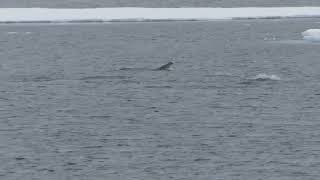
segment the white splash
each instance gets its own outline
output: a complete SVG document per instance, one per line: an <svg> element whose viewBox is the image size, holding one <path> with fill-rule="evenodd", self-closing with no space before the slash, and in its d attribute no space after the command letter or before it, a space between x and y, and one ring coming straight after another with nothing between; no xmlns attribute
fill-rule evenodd
<svg viewBox="0 0 320 180"><path fill-rule="evenodd" d="M310 29L308 30L307 30L303 32L302 33L303 39L307 41L316 42L320 42L320 29Z"/></svg>

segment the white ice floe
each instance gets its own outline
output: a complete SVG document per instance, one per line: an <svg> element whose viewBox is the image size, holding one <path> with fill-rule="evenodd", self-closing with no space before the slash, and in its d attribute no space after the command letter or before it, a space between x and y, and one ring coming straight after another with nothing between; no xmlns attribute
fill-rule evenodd
<svg viewBox="0 0 320 180"><path fill-rule="evenodd" d="M176 21L181 20L185 21L200 20L214 20L260 18L280 18L309 17L320 17L320 7L254 7L232 8L138 8L129 7L125 8L107 8L85 9L58 9L36 8L0 8L0 23L11 23L40 22L44 23L49 22L94 22L139 21Z"/></svg>
<svg viewBox="0 0 320 180"><path fill-rule="evenodd" d="M308 30L307 30L303 32L302 33L303 39L309 41L316 42L320 42L320 29L310 29Z"/></svg>

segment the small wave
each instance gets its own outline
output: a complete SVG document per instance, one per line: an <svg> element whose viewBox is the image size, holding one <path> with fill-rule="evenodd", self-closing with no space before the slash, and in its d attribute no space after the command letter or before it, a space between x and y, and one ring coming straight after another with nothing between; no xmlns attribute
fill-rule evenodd
<svg viewBox="0 0 320 180"><path fill-rule="evenodd" d="M11 76L10 81L13 82L47 82L59 80L63 80L64 78L61 76L56 76L44 75L36 76L20 75L13 75L15 76Z"/></svg>
<svg viewBox="0 0 320 180"><path fill-rule="evenodd" d="M145 88L149 88L153 89L156 88L154 89L161 88L165 88L163 89L171 88L173 87L168 85L160 86L155 86L151 85L149 86L145 86Z"/></svg>
<svg viewBox="0 0 320 180"><path fill-rule="evenodd" d="M252 80L263 81L271 80L276 81L282 80L281 79L279 76L271 74L272 75L270 75L263 73L261 74L259 74L252 78Z"/></svg>
<svg viewBox="0 0 320 180"><path fill-rule="evenodd" d="M147 67L143 68L136 68L124 67L126 68L121 68L118 70L123 71L161 71L165 70L166 71L171 71L175 69L171 67L170 67L162 70L158 68L152 68L154 69L150 68L145 68Z"/></svg>
<svg viewBox="0 0 320 180"><path fill-rule="evenodd" d="M217 72L213 74L216 76L235 76L231 73L225 72Z"/></svg>
<svg viewBox="0 0 320 180"><path fill-rule="evenodd" d="M126 68L121 68L118 70L123 71L144 71L149 70L151 69L145 68L140 68L128 67L124 67Z"/></svg>
<svg viewBox="0 0 320 180"><path fill-rule="evenodd" d="M106 76L100 75L102 76L93 76L83 77L79 79L82 80L96 80L111 79L125 79L129 77L125 76Z"/></svg>
<svg viewBox="0 0 320 180"><path fill-rule="evenodd" d="M300 45L308 45L313 44L311 45L316 45L320 44L319 42L310 41L306 39L302 40L286 40L274 41L270 41L268 42L274 43L285 44Z"/></svg>
<svg viewBox="0 0 320 180"><path fill-rule="evenodd" d="M99 116L89 116L90 119L108 119L112 117L113 116L105 115L101 115Z"/></svg>

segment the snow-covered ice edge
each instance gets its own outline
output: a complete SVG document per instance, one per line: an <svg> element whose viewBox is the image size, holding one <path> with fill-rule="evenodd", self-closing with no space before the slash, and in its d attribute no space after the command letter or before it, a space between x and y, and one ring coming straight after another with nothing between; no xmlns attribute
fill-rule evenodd
<svg viewBox="0 0 320 180"><path fill-rule="evenodd" d="M303 18L320 17L320 7L255 7L233 8L141 8L127 7L125 8L106 8L84 9L59 9L37 8L0 8L0 23L39 23L62 22L107 22L128 21L132 22L139 21L186 21L209 20L218 20L264 18Z"/></svg>

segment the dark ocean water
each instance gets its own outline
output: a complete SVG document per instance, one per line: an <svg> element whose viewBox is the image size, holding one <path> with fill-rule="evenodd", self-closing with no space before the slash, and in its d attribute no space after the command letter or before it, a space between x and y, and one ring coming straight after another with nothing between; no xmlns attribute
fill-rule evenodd
<svg viewBox="0 0 320 180"><path fill-rule="evenodd" d="M273 7L274 6L320 6L320 0L1 0L0 7L39 7L62 8L85 8L108 7L165 7L236 7L269 6Z"/></svg>
<svg viewBox="0 0 320 180"><path fill-rule="evenodd" d="M190 180L232 179L251 180L317 180L320 176L320 110L320 44L301 41L300 33L306 29L319 27L320 19L254 20L199 22L125 23L50 25L38 24L0 25L0 179L7 180L19 179L78 180L126 180L159 179ZM172 71L155 71L151 70L169 61L175 61Z"/></svg>

